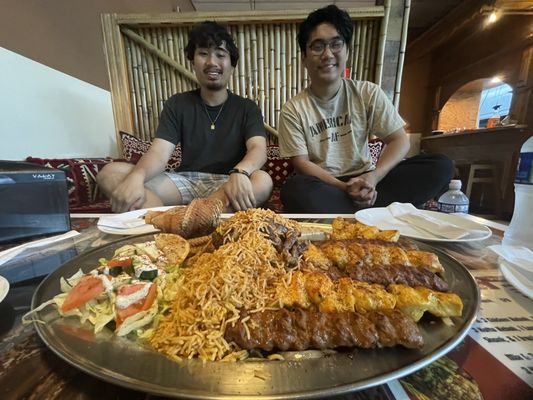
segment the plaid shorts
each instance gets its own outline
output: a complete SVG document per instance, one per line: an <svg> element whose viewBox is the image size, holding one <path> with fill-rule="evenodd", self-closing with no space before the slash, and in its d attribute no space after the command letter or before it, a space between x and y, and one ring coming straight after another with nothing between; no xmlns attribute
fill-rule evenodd
<svg viewBox="0 0 533 400"><path fill-rule="evenodd" d="M183 202L188 204L195 198L204 198L216 191L229 179L229 175L199 172L164 172L172 181L176 186L181 196Z"/></svg>

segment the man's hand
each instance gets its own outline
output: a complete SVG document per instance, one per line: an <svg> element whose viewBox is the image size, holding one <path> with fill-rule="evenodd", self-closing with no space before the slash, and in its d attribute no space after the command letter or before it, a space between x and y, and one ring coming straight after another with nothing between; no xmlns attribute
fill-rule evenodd
<svg viewBox="0 0 533 400"><path fill-rule="evenodd" d="M144 180L141 176L134 173L130 173L121 184L118 185L111 195L111 206L113 212L124 212L141 208L145 201L146 192L144 186Z"/></svg>
<svg viewBox="0 0 533 400"><path fill-rule="evenodd" d="M123 212L142 208L147 200L146 193L145 183L153 179L164 172L165 166L175 148L175 144L163 139L155 138L148 151L144 154L131 171L115 188L110 195L112 210L115 212Z"/></svg>
<svg viewBox="0 0 533 400"><path fill-rule="evenodd" d="M368 172L368 173L352 178L346 183L346 188L345 190L348 194L353 200L356 205L362 208L372 206L375 202L377 197L376 184L376 180L372 172Z"/></svg>
<svg viewBox="0 0 533 400"><path fill-rule="evenodd" d="M229 176L228 181L223 185L224 192L227 197L232 208L236 211L242 211L256 206L256 202L250 179L246 175L239 173L234 173Z"/></svg>

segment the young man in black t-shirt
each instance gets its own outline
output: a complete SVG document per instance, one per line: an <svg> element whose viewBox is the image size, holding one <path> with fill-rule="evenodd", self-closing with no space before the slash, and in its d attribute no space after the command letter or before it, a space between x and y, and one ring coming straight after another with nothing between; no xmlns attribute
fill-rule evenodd
<svg viewBox="0 0 533 400"><path fill-rule="evenodd" d="M217 23L207 21L200 24L190 32L188 45L185 49L187 57L192 63L200 88L189 92L175 94L165 102L153 144L136 165L119 162L108 164L97 176L99 186L110 199L114 213L136 209L166 205L188 204L195 197L211 197L220 199L228 210L242 210L259 205L268 199L272 190L272 181L269 175L260 169L266 160L266 137L261 112L254 102L229 92L227 86L239 57L234 41L226 29ZM165 167L177 144L181 144L182 164L174 171L165 173Z"/></svg>

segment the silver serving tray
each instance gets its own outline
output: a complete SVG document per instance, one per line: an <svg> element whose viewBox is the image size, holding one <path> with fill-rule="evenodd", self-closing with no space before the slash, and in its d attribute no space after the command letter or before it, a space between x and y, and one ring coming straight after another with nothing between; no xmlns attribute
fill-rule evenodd
<svg viewBox="0 0 533 400"><path fill-rule="evenodd" d="M464 304L463 317L453 318L454 326L448 326L438 319L427 319L418 323L426 345L420 350L410 350L400 347L370 350L357 350L324 355L317 358L306 357L318 352L290 353L290 360L278 361L249 360L235 363L205 362L197 359L178 363L157 352L124 338L116 337L111 330L106 328L95 336L90 324L81 325L76 318L61 318L53 306L48 307L36 316L47 324L34 323L36 330L47 346L64 360L85 372L106 381L132 389L165 396L200 399L220 399L240 397L273 399L318 398L360 390L385 383L412 373L441 357L458 345L467 334L475 319L480 301L479 291L474 279L464 266L454 259L427 245L419 243L421 249L435 252L446 270L444 277L451 289L462 298ZM86 273L96 266L100 257L110 258L118 246L154 239L152 234L127 238L88 252L70 260L44 279L32 297L32 310L60 292L59 283L60 277L69 277L80 268Z"/></svg>

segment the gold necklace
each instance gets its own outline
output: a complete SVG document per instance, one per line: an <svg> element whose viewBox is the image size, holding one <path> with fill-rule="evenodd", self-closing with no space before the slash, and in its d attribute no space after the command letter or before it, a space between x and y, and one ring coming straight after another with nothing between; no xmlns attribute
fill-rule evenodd
<svg viewBox="0 0 533 400"><path fill-rule="evenodd" d="M220 108L214 120L211 117L207 109L207 107L205 103L203 103L204 109L211 123L210 128L211 130L215 130L215 126L216 122L221 114L221 112L225 104L225 100L224 102Z"/></svg>

